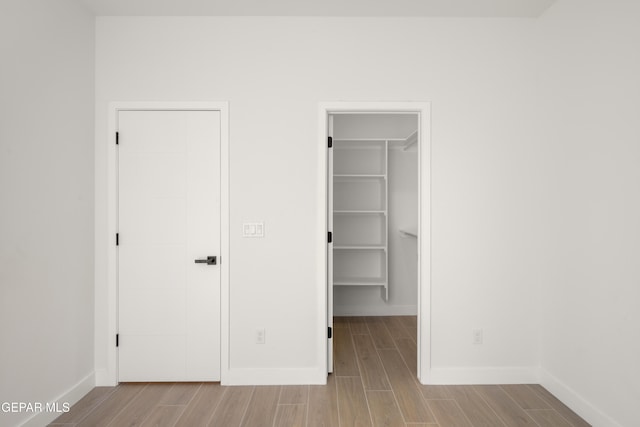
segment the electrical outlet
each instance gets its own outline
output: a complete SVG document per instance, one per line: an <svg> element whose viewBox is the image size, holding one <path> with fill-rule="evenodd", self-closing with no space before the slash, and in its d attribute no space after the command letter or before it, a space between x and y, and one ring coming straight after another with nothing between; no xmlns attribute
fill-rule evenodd
<svg viewBox="0 0 640 427"><path fill-rule="evenodd" d="M256 330L256 344L264 344L265 342L265 329L263 328Z"/></svg>
<svg viewBox="0 0 640 427"><path fill-rule="evenodd" d="M483 342L483 330L481 329L473 329L472 332L472 343L475 345L481 345Z"/></svg>

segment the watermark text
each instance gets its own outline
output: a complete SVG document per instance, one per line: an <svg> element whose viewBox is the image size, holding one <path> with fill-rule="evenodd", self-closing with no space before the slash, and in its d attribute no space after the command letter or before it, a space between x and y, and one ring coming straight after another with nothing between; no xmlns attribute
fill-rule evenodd
<svg viewBox="0 0 640 427"><path fill-rule="evenodd" d="M70 408L69 402L21 402L2 402L0 406L0 411L3 413L36 413L43 412L64 413L69 412Z"/></svg>

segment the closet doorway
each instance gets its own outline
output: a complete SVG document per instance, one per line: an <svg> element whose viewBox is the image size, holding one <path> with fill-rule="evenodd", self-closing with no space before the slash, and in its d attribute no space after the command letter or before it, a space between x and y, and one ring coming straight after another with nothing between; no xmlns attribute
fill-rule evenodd
<svg viewBox="0 0 640 427"><path fill-rule="evenodd" d="M358 358L359 351L351 346L350 333L341 329L350 324L363 326L372 322L380 328L376 331L369 325L367 330L372 346L383 337L374 334L389 334L395 324L415 324L415 359L406 362L415 367L415 373L421 382L428 384L430 331L429 246L429 105L424 103L339 103L321 106L321 133L323 137L325 164L324 228L326 239L324 287L326 294L326 322L329 330L326 356L328 373L334 372L334 335L337 340L335 350L351 352Z"/></svg>

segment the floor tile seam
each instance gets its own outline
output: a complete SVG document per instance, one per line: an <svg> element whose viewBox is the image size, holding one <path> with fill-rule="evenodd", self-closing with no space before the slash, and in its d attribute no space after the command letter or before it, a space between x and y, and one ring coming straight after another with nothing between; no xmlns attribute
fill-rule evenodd
<svg viewBox="0 0 640 427"><path fill-rule="evenodd" d="M113 394L119 387L120 386L115 386L109 392L105 394L104 398L99 400L96 404L92 405L91 409L81 418L75 423L70 424L76 426L78 425L83 421L95 410L105 402L107 398Z"/></svg>
<svg viewBox="0 0 640 427"><path fill-rule="evenodd" d="M501 422L504 427L509 427L503 419L499 415L495 409L489 403L480 392L477 391L474 386L470 386L472 387L472 392L476 394L484 403L491 411L495 416L495 418Z"/></svg>
<svg viewBox="0 0 640 427"><path fill-rule="evenodd" d="M221 387L223 390L222 394L218 399L205 425L209 425L213 419L215 414L221 403L225 397L230 387Z"/></svg>

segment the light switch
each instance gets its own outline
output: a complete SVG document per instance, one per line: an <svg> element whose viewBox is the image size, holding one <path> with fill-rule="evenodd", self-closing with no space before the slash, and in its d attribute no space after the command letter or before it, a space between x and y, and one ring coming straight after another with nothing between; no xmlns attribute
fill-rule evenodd
<svg viewBox="0 0 640 427"><path fill-rule="evenodd" d="M252 222L250 223L243 223L243 237L248 238L264 238L264 222Z"/></svg>

